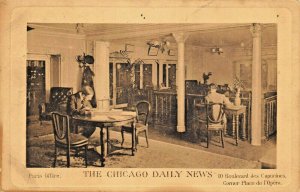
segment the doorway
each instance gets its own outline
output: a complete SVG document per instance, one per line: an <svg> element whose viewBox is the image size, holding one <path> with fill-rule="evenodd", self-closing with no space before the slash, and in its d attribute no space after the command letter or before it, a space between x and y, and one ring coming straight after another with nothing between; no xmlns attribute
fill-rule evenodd
<svg viewBox="0 0 300 192"><path fill-rule="evenodd" d="M49 102L50 87L59 87L61 79L61 55L54 55L32 54L28 54L26 64L26 75L27 91L26 95L27 103L27 108L26 112L27 116L37 117L39 114L39 110L38 108L39 104Z"/></svg>
<svg viewBox="0 0 300 192"><path fill-rule="evenodd" d="M46 61L44 60L27 60L27 68L26 66L27 72L27 116L38 115L38 105L41 103L45 102L46 98L46 80L45 82L46 76Z"/></svg>

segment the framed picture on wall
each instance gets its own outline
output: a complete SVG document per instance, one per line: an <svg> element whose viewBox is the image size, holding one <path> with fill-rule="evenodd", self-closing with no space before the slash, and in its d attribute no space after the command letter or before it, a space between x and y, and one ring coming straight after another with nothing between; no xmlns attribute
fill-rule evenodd
<svg viewBox="0 0 300 192"><path fill-rule="evenodd" d="M148 52L148 56L157 56L158 54L158 48L153 46L149 46Z"/></svg>

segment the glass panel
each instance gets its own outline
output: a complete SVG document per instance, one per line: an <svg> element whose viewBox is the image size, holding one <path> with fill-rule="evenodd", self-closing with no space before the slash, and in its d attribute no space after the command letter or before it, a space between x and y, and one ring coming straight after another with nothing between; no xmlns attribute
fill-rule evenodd
<svg viewBox="0 0 300 192"><path fill-rule="evenodd" d="M166 74L166 64L163 64L163 82L162 82L164 87L166 87L166 83L167 79Z"/></svg>
<svg viewBox="0 0 300 192"><path fill-rule="evenodd" d="M130 69L128 68L131 66L127 63L117 63L116 78L116 93L117 97L116 100L116 104L123 104L128 103L128 88L130 84Z"/></svg>
<svg viewBox="0 0 300 192"><path fill-rule="evenodd" d="M110 105L114 104L113 103L112 98L113 100L113 63L109 63L109 89L110 93L109 91L110 99Z"/></svg>
<svg viewBox="0 0 300 192"><path fill-rule="evenodd" d="M138 89L140 89L140 64L136 64L135 67L135 82L137 86Z"/></svg>
<svg viewBox="0 0 300 192"><path fill-rule="evenodd" d="M144 64L143 67L143 86L144 88L148 87L152 87L152 65L150 64Z"/></svg>
<svg viewBox="0 0 300 192"><path fill-rule="evenodd" d="M38 105L41 103L45 102L45 61L39 60L27 60L27 116L32 115L38 115Z"/></svg>
<svg viewBox="0 0 300 192"><path fill-rule="evenodd" d="M176 65L174 64L169 64L169 69L168 73L169 77L168 80L169 78L169 87L172 89L176 89Z"/></svg>

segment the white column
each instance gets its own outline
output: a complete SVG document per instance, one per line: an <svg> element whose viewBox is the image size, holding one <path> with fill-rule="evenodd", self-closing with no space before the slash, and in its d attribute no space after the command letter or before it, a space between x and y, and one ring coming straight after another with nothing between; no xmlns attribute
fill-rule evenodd
<svg viewBox="0 0 300 192"><path fill-rule="evenodd" d="M177 43L178 51L178 55L177 72L176 70L177 76L177 131L180 132L184 132L186 131L185 124L185 71L184 56L185 40L188 38L187 34L181 33L173 33L173 35Z"/></svg>
<svg viewBox="0 0 300 192"><path fill-rule="evenodd" d="M253 24L250 29L253 37L253 49L252 70L252 90L251 119L252 117L251 124L251 144L254 145L261 145L261 141L262 121L262 86L261 73L262 75L261 68L261 25L259 24Z"/></svg>
<svg viewBox="0 0 300 192"><path fill-rule="evenodd" d="M97 108L100 110L109 110L109 42L97 41L95 43L95 56L94 71L95 75L94 79L95 87L95 91L97 102Z"/></svg>

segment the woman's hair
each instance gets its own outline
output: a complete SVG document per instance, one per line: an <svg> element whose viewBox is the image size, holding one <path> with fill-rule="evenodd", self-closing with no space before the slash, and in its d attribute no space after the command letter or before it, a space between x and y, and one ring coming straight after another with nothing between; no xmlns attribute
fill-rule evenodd
<svg viewBox="0 0 300 192"><path fill-rule="evenodd" d="M217 85L213 83L211 83L209 87L211 89L217 89Z"/></svg>

